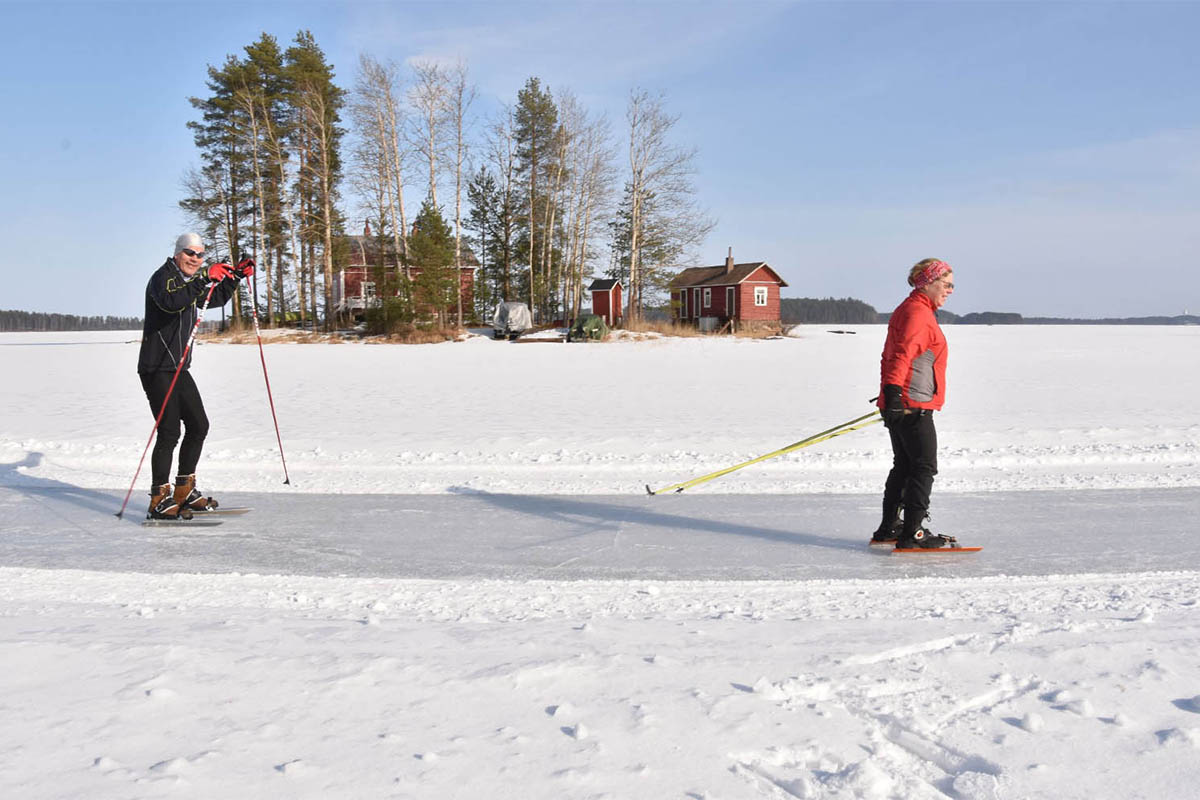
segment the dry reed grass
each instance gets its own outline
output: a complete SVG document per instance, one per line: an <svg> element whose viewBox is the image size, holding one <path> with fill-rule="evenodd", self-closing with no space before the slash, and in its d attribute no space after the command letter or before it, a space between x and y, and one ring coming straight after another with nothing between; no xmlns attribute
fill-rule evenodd
<svg viewBox="0 0 1200 800"><path fill-rule="evenodd" d="M690 338L709 336L734 336L738 338L763 339L780 335L783 327L775 325L767 326L754 325L744 326L731 334L728 330L707 332L700 331L698 327L692 324L675 321L647 321L643 320L625 324L622 329L634 334L635 338L640 334L657 334L663 336Z"/></svg>

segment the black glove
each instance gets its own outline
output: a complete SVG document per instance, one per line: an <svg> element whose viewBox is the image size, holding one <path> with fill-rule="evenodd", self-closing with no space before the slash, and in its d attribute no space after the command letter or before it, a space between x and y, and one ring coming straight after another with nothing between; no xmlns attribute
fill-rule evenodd
<svg viewBox="0 0 1200 800"><path fill-rule="evenodd" d="M884 407L881 413L885 426L890 429L902 422L906 416L903 402L901 386L889 384L883 387Z"/></svg>

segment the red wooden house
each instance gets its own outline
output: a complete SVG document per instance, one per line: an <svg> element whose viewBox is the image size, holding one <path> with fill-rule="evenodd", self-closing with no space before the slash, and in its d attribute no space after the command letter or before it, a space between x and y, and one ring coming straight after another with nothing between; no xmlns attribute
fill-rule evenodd
<svg viewBox="0 0 1200 800"><path fill-rule="evenodd" d="M346 265L335 273L333 289L335 308L340 313L361 317L366 309L377 304L376 272L381 261L378 251L379 240L371 234L369 222L361 236L348 236L349 253ZM459 280L462 291L462 305L465 317L473 313L475 273L479 265L472 252L464 246L462 255L463 263L459 268ZM414 279L421 274L422 268L413 266L407 268L408 278ZM457 312L457 300L446 308L451 315ZM397 269L393 266L385 266L385 273L391 277ZM390 253L381 260L389 264L395 263Z"/></svg>
<svg viewBox="0 0 1200 800"><path fill-rule="evenodd" d="M616 327L623 315L622 285L619 280L611 279L595 279L589 287L592 299L592 313L602 317L610 328Z"/></svg>
<svg viewBox="0 0 1200 800"><path fill-rule="evenodd" d="M728 324L732 331L754 326L781 326L781 289L788 284L765 262L734 263L731 251L724 265L688 268L682 271L670 284L672 310L675 320L692 322L704 330L719 330Z"/></svg>

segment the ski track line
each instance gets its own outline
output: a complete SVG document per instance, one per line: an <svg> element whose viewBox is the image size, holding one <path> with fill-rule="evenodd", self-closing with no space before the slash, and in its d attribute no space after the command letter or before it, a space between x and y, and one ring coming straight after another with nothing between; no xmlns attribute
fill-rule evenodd
<svg viewBox="0 0 1200 800"><path fill-rule="evenodd" d="M919 732L912 722L904 722L895 710L883 711L872 708L877 700L910 695L916 707L934 710L937 699L929 694L929 684L898 681L891 677L878 684L869 683L870 676L833 675L819 679L803 675L772 683L761 679L752 690L785 710L797 710L813 702L828 703L860 721L863 743L875 741L876 758L870 762L891 781L890 791L902 790L906 797L916 796L912 779L932 797L989 800L997 796L1002 767L979 755L965 752L937 738ZM932 639L873 653L847 657L838 662L841 667L871 667L891 673L890 663L902 658L945 653L956 647L967 648L978 654L991 654L1000 642L1012 637L1012 625L996 633L973 632ZM1019 679L1009 675L1000 675L1000 685L952 704L922 729L939 730L963 715L974 713L990 714L996 707L1041 688L1042 682L1034 678ZM778 792L767 796L817 797L808 778L823 781L811 764L786 764L799 772L798 776L784 781L756 761L741 757L734 764L734 772L761 791L765 781ZM1022 640L1059 632L1059 625L1023 631Z"/></svg>
<svg viewBox="0 0 1200 800"><path fill-rule="evenodd" d="M943 637L926 642L895 648L872 655L852 656L844 659L843 663L847 665L869 665L915 655L929 653L969 644L978 638L977 634L966 634L968 635Z"/></svg>
<svg viewBox="0 0 1200 800"><path fill-rule="evenodd" d="M763 767L750 762L739 761L730 767L731 772L744 780L757 791L760 796L780 800L791 800L809 798L814 796L810 787L804 777L786 781L772 775Z"/></svg>
<svg viewBox="0 0 1200 800"><path fill-rule="evenodd" d="M553 570L562 568L610 550L615 551L619 549L620 542L621 528L619 522L614 528L611 542L605 545L596 548L588 552L572 557L550 567Z"/></svg>
<svg viewBox="0 0 1200 800"><path fill-rule="evenodd" d="M940 727L964 714L977 711L990 713L998 706L1043 688L1042 681L1032 678L1013 683L1014 679L1010 676L1004 676L1003 680L1011 685L986 692L963 701L941 716L934 722L934 727Z"/></svg>

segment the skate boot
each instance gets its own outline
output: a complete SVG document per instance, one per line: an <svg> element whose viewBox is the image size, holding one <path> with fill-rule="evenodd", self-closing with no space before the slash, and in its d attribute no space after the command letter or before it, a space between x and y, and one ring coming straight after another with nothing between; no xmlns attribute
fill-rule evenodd
<svg viewBox="0 0 1200 800"><path fill-rule="evenodd" d="M896 549L935 549L950 546L956 546L954 537L933 534L926 527L922 526L915 531L911 536L906 536L902 533L896 544Z"/></svg>
<svg viewBox="0 0 1200 800"><path fill-rule="evenodd" d="M886 543L893 543L899 539L903 529L903 525L898 508L890 523L885 520L872 535L871 540L871 544Z"/></svg>
<svg viewBox="0 0 1200 800"><path fill-rule="evenodd" d="M151 499L147 515L147 519L190 519L192 514L189 509L181 508L172 491L172 487L169 483L155 486L151 494Z"/></svg>
<svg viewBox="0 0 1200 800"><path fill-rule="evenodd" d="M214 498L202 495L195 487L195 474L189 475L179 475L176 479L176 487L174 491L174 500L183 508L193 511L208 511L215 510L219 504Z"/></svg>

